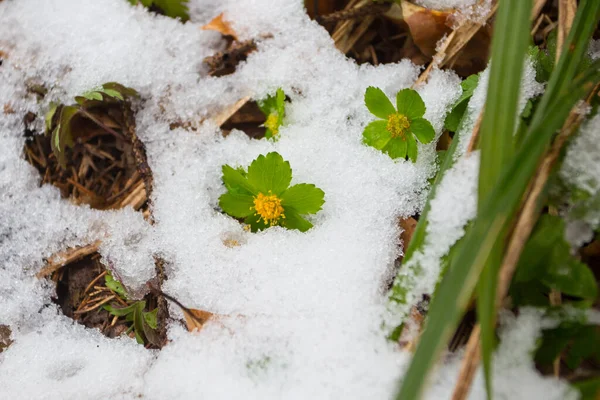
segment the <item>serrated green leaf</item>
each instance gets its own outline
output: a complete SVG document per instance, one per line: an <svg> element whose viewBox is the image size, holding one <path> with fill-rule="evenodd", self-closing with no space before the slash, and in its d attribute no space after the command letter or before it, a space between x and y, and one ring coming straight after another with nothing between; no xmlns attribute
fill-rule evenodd
<svg viewBox="0 0 600 400"><path fill-rule="evenodd" d="M119 93L124 97L139 97L139 93L134 89L127 87L116 82L108 82L104 84L103 83L102 87L105 91L108 90L113 90Z"/></svg>
<svg viewBox="0 0 600 400"><path fill-rule="evenodd" d="M222 170L223 174L222 179L225 186L229 192L240 194L250 194L254 195L258 194L258 190L250 184L247 178L245 171L242 169L235 169L228 165L223 165Z"/></svg>
<svg viewBox="0 0 600 400"><path fill-rule="evenodd" d="M411 89L403 89L397 93L396 100L398 113L404 115L412 121L413 119L420 118L424 115L426 111L426 107L420 95L415 90Z"/></svg>
<svg viewBox="0 0 600 400"><path fill-rule="evenodd" d="M309 221L304 218L293 209L288 209L285 213L285 218L281 220L281 225L289 229L296 229L302 232L306 232L314 226Z"/></svg>
<svg viewBox="0 0 600 400"><path fill-rule="evenodd" d="M426 144L430 143L435 137L435 131L430 122L425 119L421 118L416 118L411 121L409 131L416 136L416 137L421 143Z"/></svg>
<svg viewBox="0 0 600 400"><path fill-rule="evenodd" d="M407 141L400 138L395 138L388 141L387 145L382 150L387 154L393 159L401 158L405 158L407 154Z"/></svg>
<svg viewBox="0 0 600 400"><path fill-rule="evenodd" d="M374 87L368 87L365 92L364 100L366 106L372 114L380 118L385 119L391 114L395 113L396 111L394 107L388 98L382 90L378 88Z"/></svg>
<svg viewBox="0 0 600 400"><path fill-rule="evenodd" d="M293 208L298 214L313 214L319 211L324 203L324 192L312 184L297 184L284 191L281 196L281 203L284 208L286 217L286 219L290 208Z"/></svg>
<svg viewBox="0 0 600 400"><path fill-rule="evenodd" d="M226 193L221 195L219 199L219 205L223 211L231 216L238 218L244 218L248 216L253 213L252 206L253 208L253 197L250 195L231 193Z"/></svg>
<svg viewBox="0 0 600 400"><path fill-rule="evenodd" d="M590 268L585 264L576 260L569 256L560 264L554 261L541 281L549 287L571 296L579 297L585 299L595 299L598 293L598 289L594 275ZM552 253L557 256L557 252L555 249Z"/></svg>
<svg viewBox="0 0 600 400"><path fill-rule="evenodd" d="M390 132L386 129L387 123L385 120L377 120L373 121L366 126L363 132L363 142L368 145L380 150L384 148L390 140L391 136Z"/></svg>
<svg viewBox="0 0 600 400"><path fill-rule="evenodd" d="M260 192L266 195L270 192L279 196L289 186L292 176L292 171L289 162L283 160L282 156L275 152L269 152L266 156L262 155L252 162L248 169L247 179L250 184Z"/></svg>

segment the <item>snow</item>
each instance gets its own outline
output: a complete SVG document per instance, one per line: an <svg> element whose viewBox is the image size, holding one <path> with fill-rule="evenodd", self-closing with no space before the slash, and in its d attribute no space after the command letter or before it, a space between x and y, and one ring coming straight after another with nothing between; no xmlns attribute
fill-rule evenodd
<svg viewBox="0 0 600 400"><path fill-rule="evenodd" d="M64 399L77 398L209 398L390 398L410 357L386 341L380 324L386 311L386 283L391 278L395 259L401 254L398 219L422 211L429 183L434 173L435 143L420 145L418 162L397 161L361 143L363 129L373 118L362 102L366 86L379 86L392 98L398 90L412 86L420 70L408 61L380 66L358 66L337 51L326 31L306 17L301 1L267 0L190 1L191 22L185 24L150 13L123 0L5 0L0 3L0 51L8 54L0 68L0 98L16 112L0 114L0 323L10 325L14 342L0 357L0 397ZM70 102L73 96L110 80L138 89L143 99L137 106L137 132L145 144L154 179L152 226L133 210L99 211L67 202L52 185L39 186L39 174L22 157L22 117L28 110L42 116L51 101ZM175 322L168 327L170 343L160 351L148 351L127 338L109 339L66 318L50 300L54 286L35 277L47 257L68 247L102 239L101 256L132 293L139 296L154 273L155 254L167 260L164 290L188 306L226 315L222 321L191 335ZM326 192L324 209L312 218L315 227L306 233L275 228L256 234L247 233L236 221L217 211L218 198L223 192L220 168L223 164L247 166L255 157L275 150L292 163L293 182L312 182ZM224 138L210 118L245 95L258 99L281 86L291 100L279 142L253 141L237 130ZM223 11L243 40L269 33L274 37L259 40L259 49L230 76L209 77L201 59L225 48L219 34L198 28ZM447 110L460 94L459 78L451 72L433 71L427 84L417 88L428 108L425 116L440 135ZM457 163L437 201L472 195L478 156L473 155ZM441 368L428 398L441 398L436 393L448 394L454 383L440 378L456 375L455 365ZM42 103L24 89L27 80L45 84L49 91ZM198 130L169 129L170 122L189 121ZM241 245L229 248L223 241L234 237ZM535 385L540 393L559 384ZM465 212L474 210L474 203L465 200ZM452 182L470 187L463 194ZM179 309L170 307L171 315L181 317ZM458 233L465 221L453 221ZM444 220L443 206L435 215Z"/></svg>
<svg viewBox="0 0 600 400"><path fill-rule="evenodd" d="M415 0L414 3L427 8L435 10L442 10L457 11L457 19L467 19L486 24L486 17L491 10L492 2L491 0Z"/></svg>

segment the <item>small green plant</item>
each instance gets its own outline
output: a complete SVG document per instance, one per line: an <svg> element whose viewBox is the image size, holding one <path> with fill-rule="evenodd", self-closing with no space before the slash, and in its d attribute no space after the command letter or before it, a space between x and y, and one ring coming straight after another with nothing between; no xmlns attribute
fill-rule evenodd
<svg viewBox="0 0 600 400"><path fill-rule="evenodd" d="M132 304L123 308L116 308L110 305L105 305L102 307L112 315L119 317L124 317L126 321L133 323L126 332L127 335L133 330L136 340L140 344L144 344L149 343L160 347L160 341L157 331L157 317L158 307L149 312L145 312L146 302L145 300L131 302L127 300L127 295L125 290L121 283L114 279L110 273L105 274L105 285L119 296L122 300Z"/></svg>
<svg viewBox="0 0 600 400"><path fill-rule="evenodd" d="M454 104L451 111L445 119L444 126L448 131L457 132L461 121L466 111L470 99L479 83L479 74L474 74L461 82L462 93L458 100Z"/></svg>
<svg viewBox="0 0 600 400"><path fill-rule="evenodd" d="M289 162L283 160L282 156L275 152L271 152L266 155L261 155L250 164L247 172L242 168L235 169L227 164L222 167L223 174L222 179L228 191L219 198L219 205L224 212L233 217L243 219L245 223L249 225L252 232L256 232L275 225L304 232L314 226L302 215L318 213L324 203L324 192L320 189L311 184L297 184L290 187L292 172Z"/></svg>
<svg viewBox="0 0 600 400"><path fill-rule="evenodd" d="M412 162L416 162L418 152L416 139L425 144L429 143L435 138L435 132L430 122L423 118L426 110L425 104L418 93L411 89L405 89L398 92L396 98L396 109L381 89L373 87L368 87L365 93L365 103L370 112L380 119L372 122L366 126L363 132L364 143L384 152L394 159L408 157Z"/></svg>
<svg viewBox="0 0 600 400"><path fill-rule="evenodd" d="M187 4L189 0L128 0L130 4L135 5L140 4L149 9L153 10L172 18L180 18L184 22L189 20L189 10Z"/></svg>
<svg viewBox="0 0 600 400"><path fill-rule="evenodd" d="M45 117L45 128L46 134L51 134L51 147L60 165L64 168L66 167L66 151L67 147L73 148L77 138L82 134L80 130L75 130L71 128L76 117L82 117L90 120L116 136L118 136L113 129L106 124L95 112L97 109L114 106L122 106L130 100L128 99L138 96L137 91L114 82L110 82L104 84L100 87L87 92L80 96L75 97L75 104L67 105L51 103L50 108ZM104 118L105 121L109 119Z"/></svg>
<svg viewBox="0 0 600 400"><path fill-rule="evenodd" d="M265 137L268 139L277 140L279 132L279 128L282 126L285 115L285 92L280 88L278 88L275 94L268 96L265 100L258 102L259 107L266 117L266 120L263 126L266 127Z"/></svg>

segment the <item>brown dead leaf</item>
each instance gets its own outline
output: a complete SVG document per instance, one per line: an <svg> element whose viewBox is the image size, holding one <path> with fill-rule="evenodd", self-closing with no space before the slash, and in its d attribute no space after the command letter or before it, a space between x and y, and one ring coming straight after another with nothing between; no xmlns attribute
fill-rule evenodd
<svg viewBox="0 0 600 400"><path fill-rule="evenodd" d="M438 43L444 36L452 33L452 27L455 17L454 10L434 10L415 5L407 1L403 1L400 6L392 7L386 15L389 19L397 23L405 23L408 27L413 41L420 51L428 57L436 56ZM461 51L457 54L449 57L447 65L464 76L481 71L487 64L491 39L491 23L479 28L476 33L467 35L464 44L460 46ZM459 35L469 33L460 30L454 34ZM453 40L460 42L463 37L454 37Z"/></svg>
<svg viewBox="0 0 600 400"><path fill-rule="evenodd" d="M412 217L409 217L405 219L400 219L399 223L403 231L401 234L401 238L403 245L404 249L407 249L411 239L413 235L417 225L417 220Z"/></svg>
<svg viewBox="0 0 600 400"><path fill-rule="evenodd" d="M223 12L216 17L212 19L209 23L201 27L202 30L211 30L216 31L226 36L230 36L237 41L238 39L236 32L232 29L230 23L223 19Z"/></svg>
<svg viewBox="0 0 600 400"><path fill-rule="evenodd" d="M185 318L187 330L191 332L195 330L199 331L203 328L204 324L208 322L214 315L214 314L206 311L186 308L182 308Z"/></svg>

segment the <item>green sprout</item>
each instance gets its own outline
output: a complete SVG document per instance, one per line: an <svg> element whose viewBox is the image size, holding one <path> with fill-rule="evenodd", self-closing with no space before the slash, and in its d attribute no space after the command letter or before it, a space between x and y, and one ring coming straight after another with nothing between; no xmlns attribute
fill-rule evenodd
<svg viewBox="0 0 600 400"><path fill-rule="evenodd" d="M278 137L280 127L282 126L285 115L285 92L280 88L278 88L275 95L268 96L265 100L258 102L259 107L266 117L266 120L263 126L267 128L264 136L268 139L276 140Z"/></svg>
<svg viewBox="0 0 600 400"><path fill-rule="evenodd" d="M219 198L219 205L224 212L233 217L243 219L253 233L275 225L304 232L314 226L302 215L318 213L324 203L324 192L320 189L311 184L297 184L290 187L292 172L289 162L283 160L282 156L275 152L271 152L266 155L261 155L250 164L247 172L242 168L235 169L227 164L222 167L223 174L222 179L228 191Z"/></svg>
<svg viewBox="0 0 600 400"><path fill-rule="evenodd" d="M435 132L430 122L422 118L426 110L425 104L418 93L411 89L405 89L398 92L396 97L397 109L393 105L381 89L373 87L368 87L365 93L365 103L370 112L380 119L372 122L366 126L363 132L363 142L389 155L392 159L409 157L412 162L416 162L418 152L416 139L425 144L430 143L434 138Z"/></svg>
<svg viewBox="0 0 600 400"><path fill-rule="evenodd" d="M157 327L157 317L158 307L149 312L142 311L146 308L146 301L128 301L126 291L120 282L114 279L110 273L105 274L105 285L123 300L131 305L123 308L116 308L110 305L105 305L102 307L113 316L124 317L126 321L133 323L126 332L127 335L133 330L137 343L142 344L149 343L160 347L160 338L156 331Z"/></svg>
<svg viewBox="0 0 600 400"><path fill-rule="evenodd" d="M180 18L184 22L189 20L189 10L187 4L189 0L128 0L129 4L136 5L140 4L145 7L154 11L158 9L160 13L172 18Z"/></svg>
<svg viewBox="0 0 600 400"><path fill-rule="evenodd" d="M80 96L75 97L76 104L67 105L52 103L45 117L45 128L46 134L51 134L51 148L62 168L66 168L66 151L67 147L73 148L76 140L81 134L81 132L72 128L72 124L74 117L79 116L91 120L108 131L112 131L112 128L108 127L95 115L94 111L104 107L121 106L127 103L130 98L137 97L138 93L133 89L124 86L115 82L110 82L104 84L100 87L87 92Z"/></svg>

